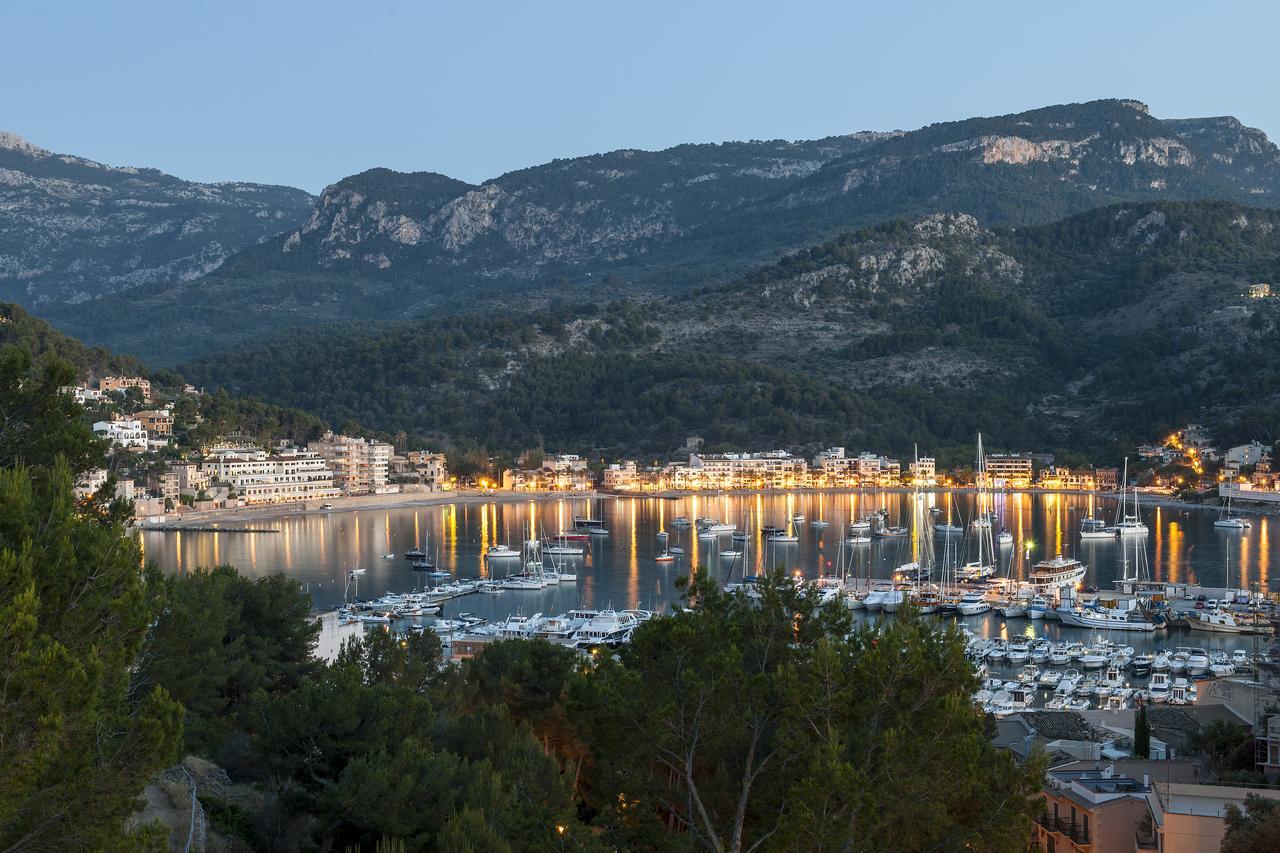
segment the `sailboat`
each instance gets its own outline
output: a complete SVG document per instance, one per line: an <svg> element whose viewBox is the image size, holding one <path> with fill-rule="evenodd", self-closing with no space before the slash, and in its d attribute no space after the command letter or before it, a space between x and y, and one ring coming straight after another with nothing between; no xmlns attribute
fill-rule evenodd
<svg viewBox="0 0 1280 853"><path fill-rule="evenodd" d="M971 526L975 533L978 548L977 559L962 565L958 571L958 577L965 581L985 580L995 574L997 557L993 536L993 513L988 509L989 503L988 482L981 433L977 437L977 481L978 515L973 521Z"/></svg>
<svg viewBox="0 0 1280 853"><path fill-rule="evenodd" d="M1115 526L1118 534L1122 536L1146 536L1149 531L1147 526L1141 520L1136 486L1132 489L1133 505L1132 512L1129 511L1128 502L1128 496L1129 492L1127 474L1127 456L1124 463L1124 472L1122 483L1121 505L1118 510L1119 517Z"/></svg>
<svg viewBox="0 0 1280 853"><path fill-rule="evenodd" d="M1247 520L1231 513L1231 497L1228 495L1219 518L1214 523L1215 528L1233 530L1242 530L1251 528L1251 523Z"/></svg>
<svg viewBox="0 0 1280 853"><path fill-rule="evenodd" d="M1085 540L1093 540L1114 539L1116 535L1115 528L1106 524L1104 520L1094 515L1092 495L1090 496L1089 505L1089 512L1080 522L1080 539Z"/></svg>

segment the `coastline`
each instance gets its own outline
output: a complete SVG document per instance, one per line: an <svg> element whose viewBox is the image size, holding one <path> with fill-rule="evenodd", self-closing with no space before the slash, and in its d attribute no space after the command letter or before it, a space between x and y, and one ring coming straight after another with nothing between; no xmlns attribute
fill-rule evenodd
<svg viewBox="0 0 1280 853"><path fill-rule="evenodd" d="M672 491L646 493L610 492L599 490L576 492L527 492L507 490L475 490L367 495L334 498L329 500L220 509L187 513L159 524L137 524L135 530L197 530L242 523L339 512L426 507L454 504L472 505L486 503L550 502L567 498L580 500L644 498L675 500L697 497L701 498L792 495L909 494L914 490L907 486L862 487ZM1187 510L1218 511L1221 506L1211 503L1198 503L1160 494L1142 493L1140 499L1148 507ZM1119 499L1117 492L1067 490L1029 489L1021 491L1005 491L998 494L1046 494ZM1241 515L1280 516L1280 506L1237 505L1233 508ZM974 486L938 487L926 489L930 493L968 494L976 491Z"/></svg>
<svg viewBox="0 0 1280 853"><path fill-rule="evenodd" d="M196 530L218 527L222 525L355 511L427 507L453 504L514 503L533 501L554 501L569 496L588 500L602 497L597 491L565 493L533 493L498 490L466 490L443 492L400 493L377 495L365 495L333 498L328 500L240 507L187 513L178 518L154 525L138 524L134 529L140 531L155 531L191 529Z"/></svg>

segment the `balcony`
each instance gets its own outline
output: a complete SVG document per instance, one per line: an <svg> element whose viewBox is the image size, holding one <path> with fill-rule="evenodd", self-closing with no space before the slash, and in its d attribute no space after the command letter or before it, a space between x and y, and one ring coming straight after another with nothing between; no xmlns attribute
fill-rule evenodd
<svg viewBox="0 0 1280 853"><path fill-rule="evenodd" d="M1056 833L1063 836L1077 844L1086 844L1090 843L1089 831L1082 821L1073 821L1068 818L1056 817L1046 813L1038 817L1037 822L1048 831Z"/></svg>

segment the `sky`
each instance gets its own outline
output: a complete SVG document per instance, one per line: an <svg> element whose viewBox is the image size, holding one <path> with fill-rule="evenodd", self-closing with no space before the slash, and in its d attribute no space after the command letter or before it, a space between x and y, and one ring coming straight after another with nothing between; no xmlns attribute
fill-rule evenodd
<svg viewBox="0 0 1280 853"><path fill-rule="evenodd" d="M1132 3L776 2L477 0L469 2L328 2L324 0L43 2L0 5L0 126L46 148L115 165L151 166L194 181L247 180L319 190L343 177L377 165L405 171L435 171L473 182L551 160L623 148L663 148L684 142L817 137L866 130L913 129L930 123L1108 97L1139 98L1161 118L1231 114L1277 138L1280 134L1274 39L1280 28L1280 4Z"/></svg>

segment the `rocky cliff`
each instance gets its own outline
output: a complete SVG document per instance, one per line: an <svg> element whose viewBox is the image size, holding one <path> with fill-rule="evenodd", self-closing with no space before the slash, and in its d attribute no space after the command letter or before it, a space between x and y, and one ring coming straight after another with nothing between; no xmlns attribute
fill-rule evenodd
<svg viewBox="0 0 1280 853"><path fill-rule="evenodd" d="M80 302L154 282L186 282L212 271L235 252L304 221L315 198L297 189L248 183L201 184L182 180L152 169L108 166L78 157L52 153L8 132L0 132L0 297L32 306Z"/></svg>

